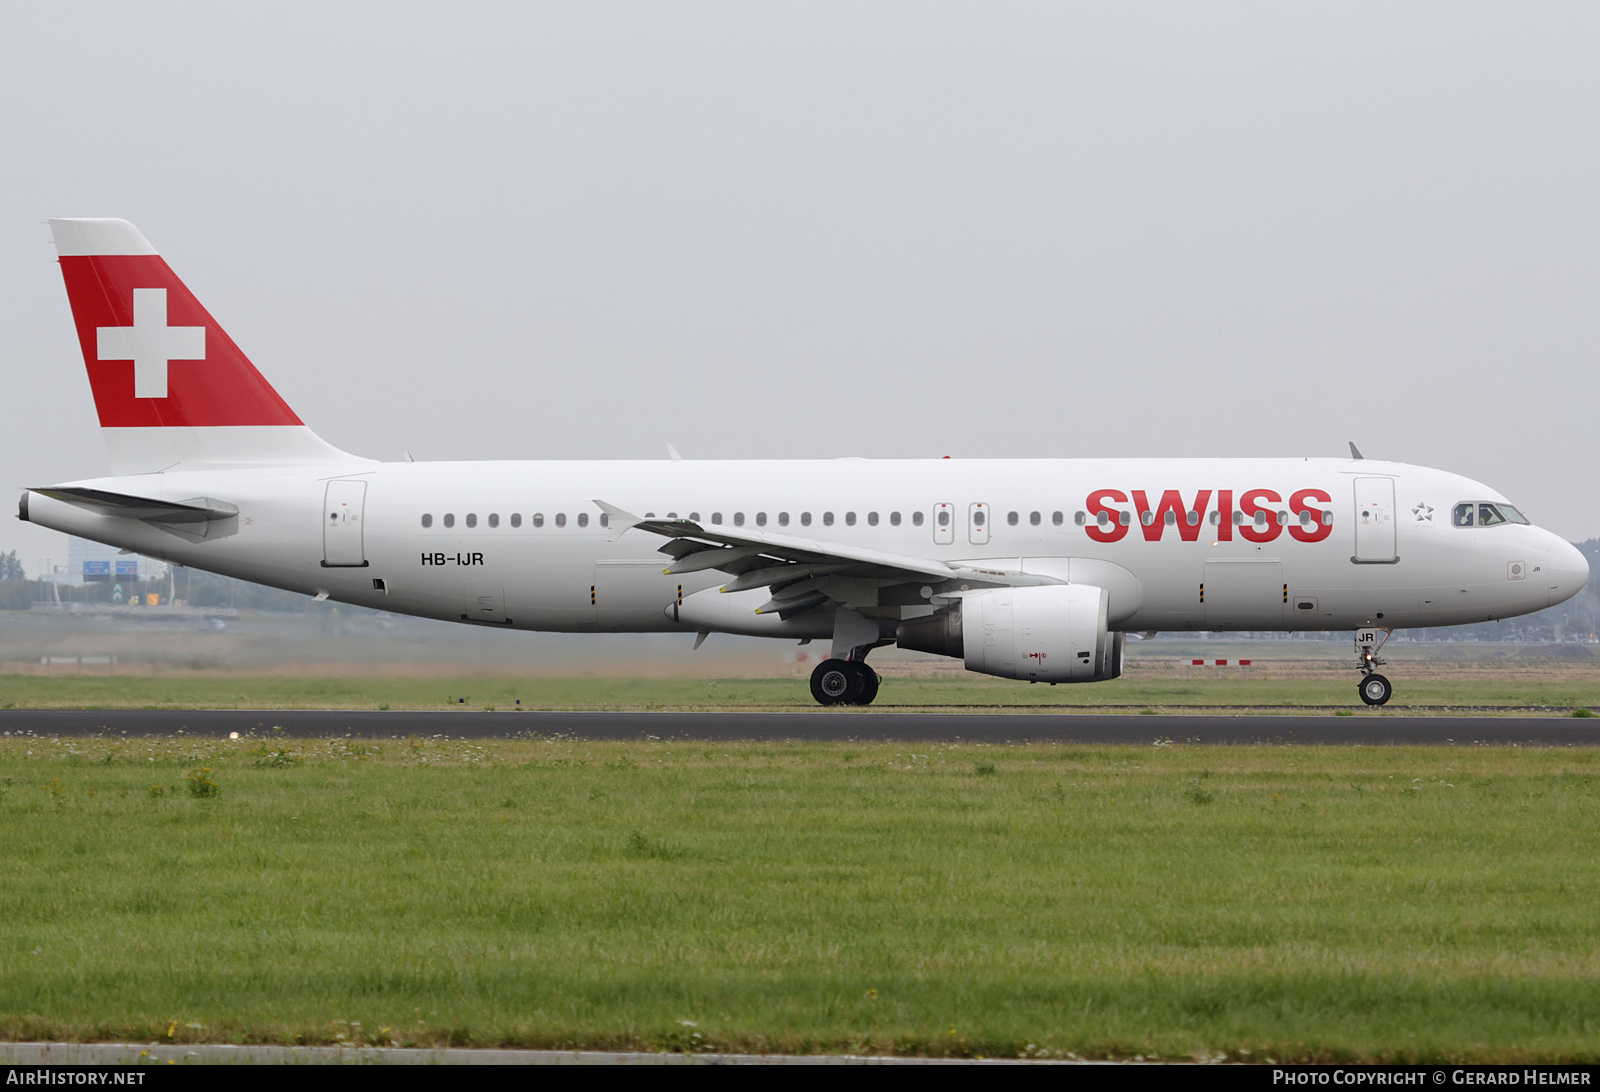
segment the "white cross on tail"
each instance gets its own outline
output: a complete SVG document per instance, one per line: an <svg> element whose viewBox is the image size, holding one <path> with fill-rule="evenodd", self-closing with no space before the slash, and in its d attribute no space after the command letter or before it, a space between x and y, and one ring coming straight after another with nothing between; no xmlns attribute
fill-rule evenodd
<svg viewBox="0 0 1600 1092"><path fill-rule="evenodd" d="M97 357L101 361L132 360L134 364L135 382L134 396L138 398L164 398L168 396L167 367L170 360L203 360L205 356L205 326L169 327L167 323L167 289L133 289L134 326L128 327L98 327Z"/></svg>

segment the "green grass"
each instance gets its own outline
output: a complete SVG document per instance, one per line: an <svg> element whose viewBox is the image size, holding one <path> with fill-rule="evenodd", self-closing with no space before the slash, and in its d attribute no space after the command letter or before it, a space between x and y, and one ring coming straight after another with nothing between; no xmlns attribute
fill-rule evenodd
<svg viewBox="0 0 1600 1092"><path fill-rule="evenodd" d="M804 679L523 678L496 676L431 679L397 678L304 678L242 676L102 677L0 675L0 708L323 709L497 709L572 709L686 709L815 708ZM1128 677L1105 683L1053 687L977 677L941 679L886 679L873 709L975 708L1144 710L1224 707L1273 711L1350 706L1368 712L1356 696L1357 672L1345 675L1294 679L1177 679ZM1567 715L1575 707L1600 706L1600 671L1572 670L1531 678L1409 678L1396 674L1396 695L1384 711L1540 708Z"/></svg>
<svg viewBox="0 0 1600 1092"><path fill-rule="evenodd" d="M1600 828L1600 750L970 746L405 741L0 740L0 1038L753 1050L1357 1060L1595 1060L1600 1051L1600 882L1591 852Z"/></svg>

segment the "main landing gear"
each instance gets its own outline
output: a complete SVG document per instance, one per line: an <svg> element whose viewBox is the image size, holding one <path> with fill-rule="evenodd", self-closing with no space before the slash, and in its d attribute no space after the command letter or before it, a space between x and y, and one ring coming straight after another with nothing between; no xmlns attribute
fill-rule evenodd
<svg viewBox="0 0 1600 1092"><path fill-rule="evenodd" d="M829 659L822 662L812 673L810 684L813 697L820 705L868 705L876 698L881 678L864 660Z"/></svg>
<svg viewBox="0 0 1600 1092"><path fill-rule="evenodd" d="M1357 657L1363 676L1358 685L1358 695L1367 706L1381 706L1388 702L1393 692L1392 683L1384 676L1376 672L1376 667L1384 665L1385 661L1377 657L1377 653L1393 631L1384 629L1382 639L1378 640L1377 631L1370 629L1356 631L1355 640Z"/></svg>

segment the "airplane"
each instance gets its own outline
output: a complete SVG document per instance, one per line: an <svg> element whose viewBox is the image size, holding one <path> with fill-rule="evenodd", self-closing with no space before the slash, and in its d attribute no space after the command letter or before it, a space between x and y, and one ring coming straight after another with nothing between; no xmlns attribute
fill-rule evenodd
<svg viewBox="0 0 1600 1092"><path fill-rule="evenodd" d="M1361 701L1382 706L1393 693L1377 653L1392 630L1496 620L1539 610L1574 596L1589 580L1584 555L1481 483L1439 470L1363 458L1353 443L1350 458L980 460L380 462L335 449L304 424L132 223L112 218L49 221L110 461L111 476L25 490L19 519L173 563L349 604L481 626L564 632L640 632L723 633L830 643L809 684L820 705L867 705L880 689L867 654L887 644L958 659L974 673L1049 684L1111 680L1122 674L1127 634L1160 631L1353 630Z"/></svg>

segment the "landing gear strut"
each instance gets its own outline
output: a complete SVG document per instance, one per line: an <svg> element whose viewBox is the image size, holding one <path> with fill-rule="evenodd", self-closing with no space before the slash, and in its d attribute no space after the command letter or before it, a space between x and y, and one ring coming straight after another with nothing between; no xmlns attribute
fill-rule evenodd
<svg viewBox="0 0 1600 1092"><path fill-rule="evenodd" d="M1376 672L1375 668L1386 663L1376 655L1393 630L1384 630L1382 641L1377 638L1377 631L1370 629L1356 631L1355 641L1359 667L1363 675L1358 685L1358 695L1367 706L1382 706L1389 700L1393 691L1392 685L1386 677Z"/></svg>
<svg viewBox="0 0 1600 1092"><path fill-rule="evenodd" d="M863 661L835 659L824 660L813 672L810 681L811 693L820 705L868 705L877 697L880 682L878 674Z"/></svg>

